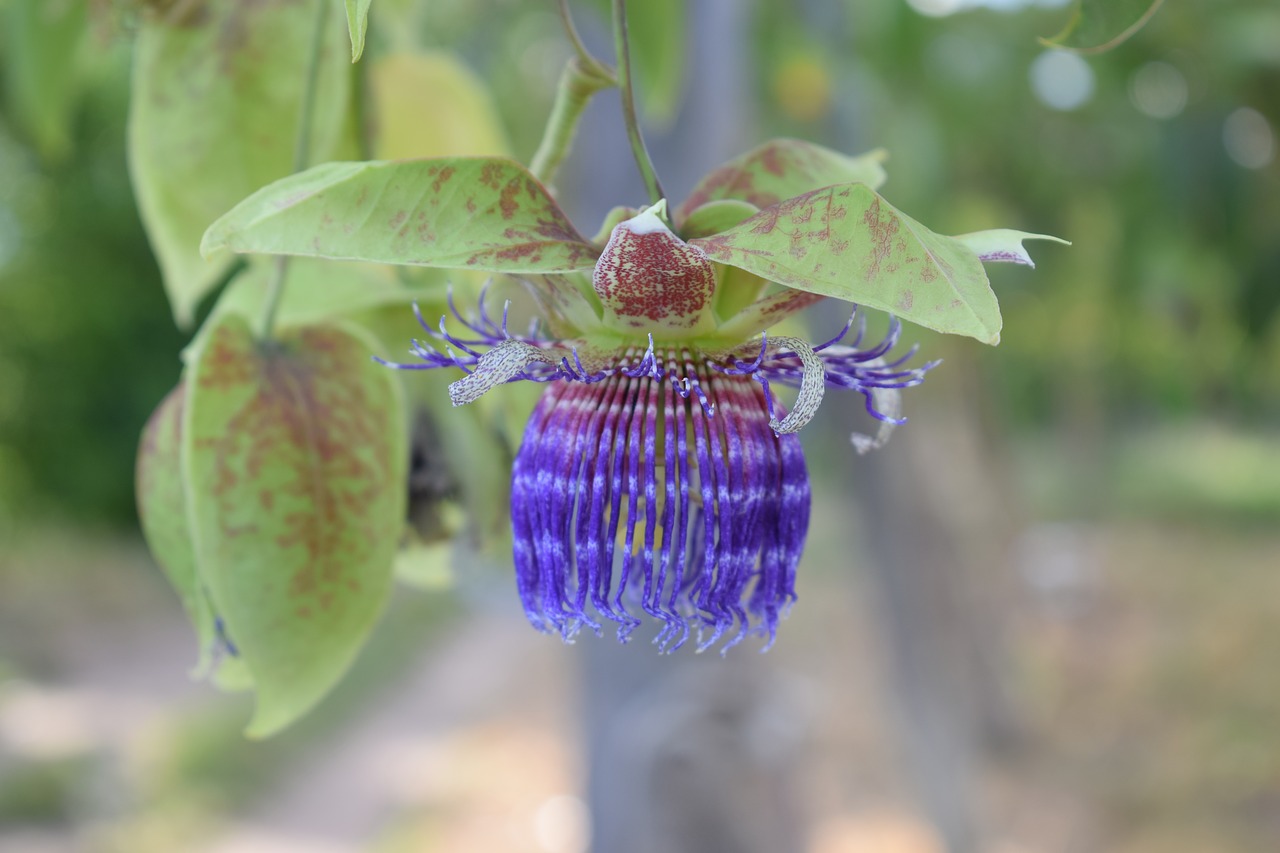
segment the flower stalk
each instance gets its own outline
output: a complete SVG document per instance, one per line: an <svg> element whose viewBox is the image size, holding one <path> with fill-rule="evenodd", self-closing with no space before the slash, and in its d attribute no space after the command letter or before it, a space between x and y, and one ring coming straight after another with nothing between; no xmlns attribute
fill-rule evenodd
<svg viewBox="0 0 1280 853"><path fill-rule="evenodd" d="M313 33L300 111L294 152L293 169L295 173L302 171L308 167L311 151L311 139L318 83L320 63L329 8L329 0L315 0L315 16ZM289 264L288 256L277 256L274 272L269 284L258 335L264 340L270 340L274 334L275 322L286 283Z"/></svg>
<svg viewBox="0 0 1280 853"><path fill-rule="evenodd" d="M626 0L613 0L613 25L618 79L626 129L633 155L645 185L651 204L655 204L666 197L642 136L635 101L631 70L629 40L626 13Z"/></svg>

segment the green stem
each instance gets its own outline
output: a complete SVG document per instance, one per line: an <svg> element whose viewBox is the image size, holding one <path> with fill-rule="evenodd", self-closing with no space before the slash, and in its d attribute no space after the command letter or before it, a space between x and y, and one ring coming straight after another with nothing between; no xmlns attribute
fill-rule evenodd
<svg viewBox="0 0 1280 853"><path fill-rule="evenodd" d="M538 149L531 162L530 169L537 178L545 183L549 183L570 149L582 115L591 97L597 92L615 84L611 77L603 76L585 65L581 56L569 59L561 76L552 109Z"/></svg>
<svg viewBox="0 0 1280 853"><path fill-rule="evenodd" d="M592 55L581 39L572 18L567 0L558 0L558 9L565 32L572 45L579 60L587 72L612 81L612 72Z"/></svg>
<svg viewBox="0 0 1280 853"><path fill-rule="evenodd" d="M316 0L314 27L296 137L293 167L295 173L304 170L309 163L314 110L317 95L319 71L330 0ZM261 322L260 335L265 341L273 336L276 318L286 282L289 260L288 256L279 256L276 260L275 270L269 285Z"/></svg>
<svg viewBox="0 0 1280 853"><path fill-rule="evenodd" d="M626 127L633 154L647 190L651 204L655 204L665 196L641 134L634 96L632 81L626 13L626 0L612 0L614 41L617 63L617 73Z"/></svg>

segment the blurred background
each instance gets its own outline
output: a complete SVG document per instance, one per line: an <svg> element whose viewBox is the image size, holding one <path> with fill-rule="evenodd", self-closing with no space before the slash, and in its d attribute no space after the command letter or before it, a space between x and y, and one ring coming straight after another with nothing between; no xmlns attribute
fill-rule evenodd
<svg viewBox="0 0 1280 853"><path fill-rule="evenodd" d="M946 359L904 402L911 421L880 454L855 458L847 439L862 404L830 397L804 436L817 496L798 602L771 653L659 657L649 648L587 637L568 647L525 626L504 565L478 560L456 566L451 589L399 591L370 645L336 693L304 722L265 743L242 739L250 703L188 678L197 651L179 603L140 541L132 489L136 440L149 413L176 381L187 333L175 327L131 191L124 153L134 4L97 0L67 33L75 58L30 77L36 46L17 36L24 1L0 2L4 107L0 117L0 851L219 851L808 851L815 853L1270 851L1280 849L1280 322L1280 10L1272 0L1170 2L1130 42L1088 57L1042 48L1070 14L1064 3L985 0L689 0L684 37L670 36L677 94L647 108L657 169L678 200L707 169L773 135L799 136L849 153L888 148L886 198L942 234L1002 226L1063 236L1075 245L1033 244L1038 270L992 268L1006 323L999 348L908 329L926 357ZM515 156L532 156L567 49L552 3L529 0L378 0L371 18L371 55L390 46L453 52L489 86ZM559 189L565 208L588 234L610 206L644 198L626 149L615 94L594 101ZM574 4L585 39L608 56L603 3ZM812 319L817 334L842 322L828 306Z"/></svg>

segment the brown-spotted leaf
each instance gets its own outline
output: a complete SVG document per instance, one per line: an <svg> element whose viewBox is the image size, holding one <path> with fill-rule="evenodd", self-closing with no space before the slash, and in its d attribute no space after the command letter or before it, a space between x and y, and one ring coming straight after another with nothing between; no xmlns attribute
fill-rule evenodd
<svg viewBox="0 0 1280 853"><path fill-rule="evenodd" d="M351 663L383 607L390 586L393 559L404 522L407 445L401 389L393 373L369 360L378 343L354 326L307 326L286 332L277 343L256 342L245 319L229 312L207 328L190 357L183 461L198 571L232 641L257 685L257 709L248 734L263 737L284 727L322 698Z"/></svg>
<svg viewBox="0 0 1280 853"><path fill-rule="evenodd" d="M136 37L128 133L130 171L142 218L162 272L175 318L182 327L188 325L200 300L224 277L230 258L225 254L201 258L199 239L210 223L244 196L293 171L297 132L315 26L315 4L294 0L205 0L145 18ZM336 10L330 10L319 60L310 156L315 162L331 158L344 130L350 82L345 31Z"/></svg>
<svg viewBox="0 0 1280 853"><path fill-rule="evenodd" d="M147 422L141 438L136 464L135 489L142 531L153 556L178 594L195 630L200 652L197 674L201 674L208 668L216 638L214 615L197 572L195 554L186 512L187 506L181 467L182 426L187 396L185 382L180 382L163 400Z"/></svg>
<svg viewBox="0 0 1280 853"><path fill-rule="evenodd" d="M802 140L784 138L769 141L715 169L703 178L676 212L675 221L681 227L697 208L716 200L735 199L751 203L759 208L766 208L786 199L826 186L857 182L875 189L884 183L886 176L882 163L888 155L881 148L854 158Z"/></svg>
<svg viewBox="0 0 1280 853"><path fill-rule="evenodd" d="M501 158L441 158L408 161L325 164L273 183L250 196L212 225L206 233L201 248L207 255L228 247L234 252L281 254L514 273L546 274L592 268L597 252L578 232L535 177L517 162Z"/></svg>
<svg viewBox="0 0 1280 853"><path fill-rule="evenodd" d="M722 234L691 241L716 261L737 267L797 290L834 297L894 313L900 317L941 332L967 335L987 343L998 343L1001 324L999 308L977 253L960 241L933 232L893 207L863 183L831 186L778 203Z"/></svg>

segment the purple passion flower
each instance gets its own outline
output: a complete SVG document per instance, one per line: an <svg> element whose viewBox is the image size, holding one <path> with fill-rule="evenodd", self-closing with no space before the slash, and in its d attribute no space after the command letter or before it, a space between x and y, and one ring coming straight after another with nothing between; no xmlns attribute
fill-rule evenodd
<svg viewBox="0 0 1280 853"><path fill-rule="evenodd" d="M511 513L517 586L526 615L535 628L571 639L584 626L599 634L604 621L614 622L624 643L646 614L662 625L654 641L665 651L681 647L695 631L701 650L726 639L725 650L753 633L772 645L780 618L795 599L796 571L808 527L811 495L803 452L795 433L814 416L827 386L858 391L881 426L876 436L853 436L860 453L882 443L899 418L898 390L919 384L934 363L905 368L915 350L889 360L901 329L895 318L884 341L862 350L863 328L845 345L854 320L834 339L816 347L794 337L770 336L766 329L823 298L794 289L757 295L760 282L735 279L666 227L663 202L615 226L591 277L541 276L529 281L551 335L514 335L484 310L465 318L451 305L467 336L423 326L444 351L413 341L420 363L392 366L410 369L457 368L468 374L448 388L453 405L468 404L499 384L524 380L547 386L529 421L513 466ZM799 390L790 412L772 391L778 384Z"/></svg>

